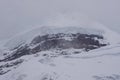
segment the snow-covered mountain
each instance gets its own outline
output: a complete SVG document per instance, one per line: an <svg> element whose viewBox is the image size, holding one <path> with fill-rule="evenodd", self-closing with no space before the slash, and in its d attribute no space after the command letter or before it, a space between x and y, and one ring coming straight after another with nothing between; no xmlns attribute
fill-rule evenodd
<svg viewBox="0 0 120 80"><path fill-rule="evenodd" d="M99 26L100 28L94 26L90 27L76 26L44 26L36 28L18 35L8 40L2 47L4 46L4 48L1 48L0 51L1 55L0 60L0 80L81 80L79 79L86 80L120 80L120 69L119 71L120 64L119 62L120 58L119 53L120 55L120 39L119 34L103 26L100 27L100 24Z"/></svg>

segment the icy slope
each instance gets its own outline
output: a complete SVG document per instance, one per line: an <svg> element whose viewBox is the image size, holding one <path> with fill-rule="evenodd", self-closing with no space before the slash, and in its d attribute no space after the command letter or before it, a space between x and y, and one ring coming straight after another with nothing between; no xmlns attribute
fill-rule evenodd
<svg viewBox="0 0 120 80"><path fill-rule="evenodd" d="M82 80L80 79L85 80L120 80L120 69L119 71L120 64L119 59L120 61L120 45L113 45L115 46L110 46L103 48L94 50L90 52L88 52L88 54L83 53L74 55L65 55L56 57L49 55L55 53L56 55L56 52L52 51L45 51L38 53L34 55L21 57L20 59L22 60L23 58L24 62L19 65L15 68L10 68L13 69L9 72L5 74L0 76L0 80ZM40 56L43 54L49 54L45 57L46 56ZM72 50L73 52L75 51L73 50Z"/></svg>

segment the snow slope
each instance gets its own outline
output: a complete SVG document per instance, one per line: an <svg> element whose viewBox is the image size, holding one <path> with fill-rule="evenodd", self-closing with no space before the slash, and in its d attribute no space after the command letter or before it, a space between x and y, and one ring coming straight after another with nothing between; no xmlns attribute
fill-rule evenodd
<svg viewBox="0 0 120 80"><path fill-rule="evenodd" d="M18 68L14 69L10 72L6 74L0 76L0 80L82 80L80 79L85 80L120 80L120 71L119 66L120 68L120 61L119 63L120 57L120 45L113 45L115 46L110 46L103 48L94 50L90 52L87 53L89 54L81 53L77 55L69 55L65 56L53 57L48 56L46 57L42 57L41 54L45 53L49 54L50 53L54 53L51 51L46 51L35 54L36 55L26 56L25 56L20 59L25 59L25 60Z"/></svg>

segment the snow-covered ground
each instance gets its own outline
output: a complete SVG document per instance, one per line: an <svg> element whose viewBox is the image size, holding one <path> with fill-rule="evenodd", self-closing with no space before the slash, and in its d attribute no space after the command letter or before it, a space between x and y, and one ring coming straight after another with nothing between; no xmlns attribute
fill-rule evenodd
<svg viewBox="0 0 120 80"><path fill-rule="evenodd" d="M87 53L82 53L74 55L61 56L57 57L50 57L49 55L46 57L42 57L41 54L45 53L49 54L54 52L52 51L48 51L40 52L34 55L29 56L25 56L20 59L25 59L25 60L18 68L14 69L6 74L0 76L0 80L120 80L120 68L119 70L120 64L120 45L113 45L115 46L102 47L104 48L94 50Z"/></svg>

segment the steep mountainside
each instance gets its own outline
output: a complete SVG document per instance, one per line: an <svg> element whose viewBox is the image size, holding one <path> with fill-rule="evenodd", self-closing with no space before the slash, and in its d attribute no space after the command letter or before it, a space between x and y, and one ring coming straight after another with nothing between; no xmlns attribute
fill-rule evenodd
<svg viewBox="0 0 120 80"><path fill-rule="evenodd" d="M64 27L60 27L42 26L44 27L37 28L27 32L17 35L13 38L7 41L5 45L4 46L5 48L0 51L1 52L0 63L0 80L81 80L79 79L86 80L94 80L92 79L99 80L120 80L120 76L119 71L120 70L114 69L119 67L119 62L118 62L120 58L118 57L112 56L112 60L110 60L111 56L105 56L108 55L119 55L120 53L120 47L119 40L116 40L116 38L120 40L119 35L112 31L106 28L99 29L95 28L86 28L78 26L79 27L71 26ZM104 76L100 75L98 74L104 74ZM115 36L110 36L108 35L113 35ZM118 65L117 67L114 66Z"/></svg>

